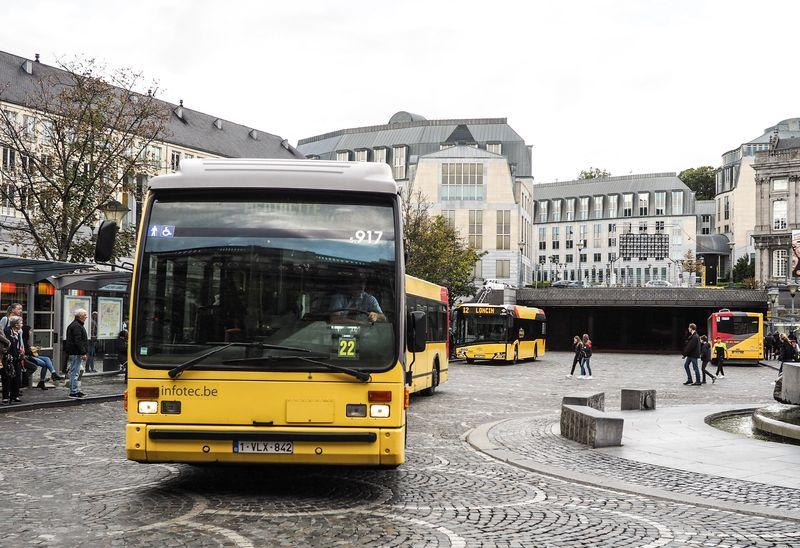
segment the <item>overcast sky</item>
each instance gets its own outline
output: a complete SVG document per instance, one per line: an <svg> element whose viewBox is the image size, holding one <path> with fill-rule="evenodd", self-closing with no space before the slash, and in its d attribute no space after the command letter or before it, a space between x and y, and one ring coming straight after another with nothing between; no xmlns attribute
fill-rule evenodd
<svg viewBox="0 0 800 548"><path fill-rule="evenodd" d="M0 49L32 58L37 51L46 63L76 56L96 57L112 65L137 68L160 83L162 98L176 102L182 98L186 106L280 135L295 143L298 139L346 127L385 123L398 110L412 111L428 118L507 117L511 126L534 148L534 177L540 182L571 179L588 166L602 167L615 174L672 171L705 164L718 165L723 152L759 135L763 129L785 118L799 116L796 23L800 18L800 2L706 1L489 1L320 2L166 1L26 1L6 5Z"/></svg>

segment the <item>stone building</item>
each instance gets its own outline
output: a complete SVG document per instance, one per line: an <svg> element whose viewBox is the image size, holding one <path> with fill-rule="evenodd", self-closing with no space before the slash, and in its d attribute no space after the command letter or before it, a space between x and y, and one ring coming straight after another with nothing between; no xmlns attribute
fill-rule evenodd
<svg viewBox="0 0 800 548"><path fill-rule="evenodd" d="M752 166L755 176L756 192L755 213L756 223L753 235L756 251L755 273L757 281L765 285L788 282L790 277L789 266L789 259L791 252L791 231L800 229L800 159L800 137L781 138L779 131L775 131L770 140L768 149L756 153Z"/></svg>
<svg viewBox="0 0 800 548"><path fill-rule="evenodd" d="M531 148L509 125L505 118L490 118L429 120L419 115L401 111L393 115L387 124L343 129L299 140L298 149L310 159L385 162L391 166L396 180L401 187L420 190L434 213L441 213L475 248L487 252L474 267L478 280L491 279L512 286L531 284L533 248L532 220L533 208L532 194L533 186Z"/></svg>
<svg viewBox="0 0 800 548"><path fill-rule="evenodd" d="M697 223L694 194L674 173L654 173L533 185L533 194L535 207L533 231L538 277L544 280L580 280L597 284L643 285L651 280L665 280L675 283L687 283L679 263L687 251L695 251L697 236ZM623 247L622 241L660 242L657 246L637 245L639 249Z"/></svg>

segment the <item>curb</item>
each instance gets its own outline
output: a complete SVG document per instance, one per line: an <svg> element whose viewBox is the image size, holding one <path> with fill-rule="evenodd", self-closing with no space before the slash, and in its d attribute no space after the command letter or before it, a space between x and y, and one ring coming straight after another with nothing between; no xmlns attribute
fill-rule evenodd
<svg viewBox="0 0 800 548"><path fill-rule="evenodd" d="M82 398L68 399L62 399L46 401L27 403L12 405L8 405L0 407L0 414L49 408L75 406L94 403L101 403L111 401L118 401L123 399L123 394L109 394L111 395L91 396Z"/></svg>
<svg viewBox="0 0 800 548"><path fill-rule="evenodd" d="M513 419L506 419L480 425L466 433L466 441L476 450L499 461L522 469L574 483L640 496L673 502L773 519L788 520L800 522L800 514L794 511L765 507L750 504L729 502L695 495L686 495L603 477L574 471L551 465L538 462L493 443L488 436L489 431L496 426Z"/></svg>
<svg viewBox="0 0 800 548"><path fill-rule="evenodd" d="M766 361L758 361L758 365L772 369L778 372L780 368L772 365Z"/></svg>

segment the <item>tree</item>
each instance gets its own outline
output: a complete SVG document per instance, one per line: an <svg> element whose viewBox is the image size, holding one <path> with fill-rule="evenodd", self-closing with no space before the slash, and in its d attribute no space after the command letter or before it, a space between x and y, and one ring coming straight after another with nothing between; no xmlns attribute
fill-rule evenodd
<svg viewBox="0 0 800 548"><path fill-rule="evenodd" d="M742 283L748 278L755 278L755 261L751 262L747 256L741 256L734 265L733 272L733 281L737 283Z"/></svg>
<svg viewBox="0 0 800 548"><path fill-rule="evenodd" d="M579 173L578 180L586 180L600 178L605 178L610 176L610 172L604 169L598 168L589 167L589 170L583 170Z"/></svg>
<svg viewBox="0 0 800 548"><path fill-rule="evenodd" d="M150 144L165 138L171 113L169 105L155 98L155 92L137 93L144 76L129 69L108 70L90 59L61 64L62 71L49 71L37 80L25 99L26 112L0 111L0 144L2 151L0 199L17 214L0 221L0 229L7 232L12 243L25 246L27 255L53 260L83 261L91 255L93 247L92 229L101 216L102 206L125 193L135 192L135 175L157 173L161 167L160 154L154 155ZM122 230L118 239L117 256L130 256L134 230ZM0 88L0 101L4 98L4 89Z"/></svg>
<svg viewBox="0 0 800 548"><path fill-rule="evenodd" d="M691 168L681 171L678 178L688 186L696 195L696 199L701 200L709 200L714 198L715 194L715 169L710 166L702 166L697 168Z"/></svg>
<svg viewBox="0 0 800 548"><path fill-rule="evenodd" d="M474 295L476 290L474 271L475 263L484 255L467 244L454 227L449 224L441 215L431 215L428 204L420 191L415 191L412 182L403 193L404 240L406 255L406 273L448 288L451 305L457 298Z"/></svg>
<svg viewBox="0 0 800 548"><path fill-rule="evenodd" d="M695 258L694 254L691 250L687 250L682 260L680 261L683 271L689 273L696 273L701 272L704 262L701 260Z"/></svg>

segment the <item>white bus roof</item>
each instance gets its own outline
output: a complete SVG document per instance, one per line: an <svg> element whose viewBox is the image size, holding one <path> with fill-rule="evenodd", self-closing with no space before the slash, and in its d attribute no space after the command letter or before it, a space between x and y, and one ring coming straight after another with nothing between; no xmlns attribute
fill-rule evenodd
<svg viewBox="0 0 800 548"><path fill-rule="evenodd" d="M155 177L149 181L149 187L155 190L178 189L264 189L358 191L392 194L397 194L398 188L388 164L373 162L347 162L312 160L250 159L187 159L181 161L179 172Z"/></svg>

